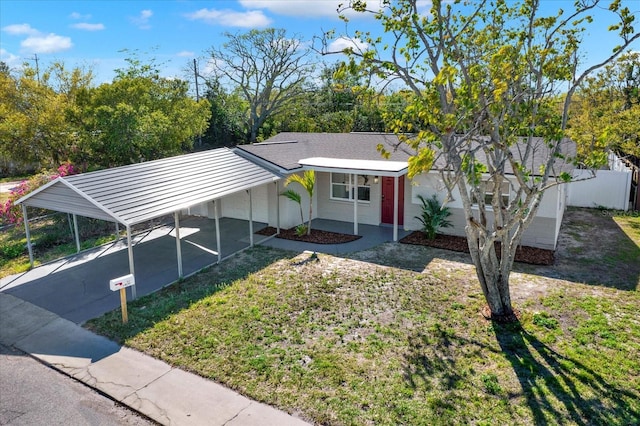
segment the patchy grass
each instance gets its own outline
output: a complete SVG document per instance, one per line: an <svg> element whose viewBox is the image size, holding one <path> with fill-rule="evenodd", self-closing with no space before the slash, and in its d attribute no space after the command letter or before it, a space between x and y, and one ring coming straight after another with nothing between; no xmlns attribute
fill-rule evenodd
<svg viewBox="0 0 640 426"><path fill-rule="evenodd" d="M397 245L384 245L375 252L400 261L403 269L319 254L317 262L305 254L298 255L258 246L202 273L129 305L129 325L121 324L119 310L89 322L88 327L171 364L219 382L253 398L276 406L318 424L352 425L441 424L597 424L623 425L640 423L640 293L543 277L533 285L525 273L513 280L514 299L524 313L519 324L501 326L485 321L479 313L484 301L470 265L440 260L436 249L407 249ZM547 290L542 293L531 290L540 285ZM425 255L406 256L412 252Z"/></svg>

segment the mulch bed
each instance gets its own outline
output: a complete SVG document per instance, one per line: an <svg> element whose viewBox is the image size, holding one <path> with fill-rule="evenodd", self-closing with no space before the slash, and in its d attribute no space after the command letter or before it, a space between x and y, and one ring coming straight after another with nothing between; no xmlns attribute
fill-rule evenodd
<svg viewBox="0 0 640 426"><path fill-rule="evenodd" d="M340 244L354 241L362 237L358 235L352 235L320 230L312 229L310 235L306 235L300 236L296 235L295 227L290 229L281 229L277 238L299 241L318 244ZM256 232L256 234L268 236L276 234L277 230L273 227L266 227Z"/></svg>
<svg viewBox="0 0 640 426"><path fill-rule="evenodd" d="M401 243L427 246L461 252L469 253L468 243L466 237L437 234L435 239L429 240L422 231L415 231L400 240ZM555 260L554 251L526 246L519 246L516 251L515 260L517 262L539 265L552 265ZM499 257L500 254L500 244L496 242L496 250Z"/></svg>

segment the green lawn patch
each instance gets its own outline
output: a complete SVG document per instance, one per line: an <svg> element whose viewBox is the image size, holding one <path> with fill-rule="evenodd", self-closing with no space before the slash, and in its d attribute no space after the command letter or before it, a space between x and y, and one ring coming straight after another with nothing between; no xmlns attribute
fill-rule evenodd
<svg viewBox="0 0 640 426"><path fill-rule="evenodd" d="M600 424L623 425L640 423L640 292L553 280L546 294L530 293L518 300L523 314L520 324L500 326L486 321L479 313L484 303L476 278L467 272L453 270L432 274L323 255L316 259L258 246L175 285L129 304L129 324L122 325L119 310L87 323L89 328L173 365L221 383L259 401L266 402L318 424L352 425L513 424ZM514 283L514 294L524 284Z"/></svg>

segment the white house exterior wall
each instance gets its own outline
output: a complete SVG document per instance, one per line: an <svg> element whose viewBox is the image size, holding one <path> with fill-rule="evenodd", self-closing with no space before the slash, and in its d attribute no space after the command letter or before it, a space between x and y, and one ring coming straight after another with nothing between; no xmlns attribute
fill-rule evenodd
<svg viewBox="0 0 640 426"><path fill-rule="evenodd" d="M354 206L352 201L347 201L331 199L331 177L330 173L316 173L316 191L319 202L317 204L318 217L324 219L352 222L354 218ZM358 223L379 226L381 219L381 183L373 183L373 177L372 175L370 190L370 202L358 202Z"/></svg>
<svg viewBox="0 0 640 426"><path fill-rule="evenodd" d="M222 211L222 217L235 218L245 220L249 220L250 203L248 191L243 191L223 198L221 201ZM269 220L267 207L269 202L267 186L270 186L274 184L269 184L253 188L252 193L253 220L257 222L262 222L267 223Z"/></svg>
<svg viewBox="0 0 640 426"><path fill-rule="evenodd" d="M543 196L537 215L523 235L522 244L534 247L554 250L565 207L566 190L564 185L548 189ZM415 217L421 215L421 204L416 195L421 195L427 198L436 193L441 203L446 195L446 191L437 173L429 173L415 177L411 183L405 186L405 210L404 221L406 230L417 230L421 228L421 224ZM461 200L458 192L454 191L454 199L447 204L452 214L450 219L454 227L442 229L441 232L452 235L464 236L465 218ZM489 214L488 221L492 220L493 215Z"/></svg>
<svg viewBox="0 0 640 426"><path fill-rule="evenodd" d="M278 199L280 203L280 226L284 229L288 229L296 226L300 224L300 208L298 204L285 197L279 195ZM279 185L279 192L289 189L291 189L300 194L302 199L302 209L304 221L308 221L309 203L309 198L307 193L298 183L292 183L285 188L284 184ZM318 177L319 173L316 173L316 184L314 192L312 219L319 217L318 212ZM277 219L276 209L269 208L270 213L269 224L275 227ZM299 176L303 173L297 173ZM274 206L276 202L272 202Z"/></svg>

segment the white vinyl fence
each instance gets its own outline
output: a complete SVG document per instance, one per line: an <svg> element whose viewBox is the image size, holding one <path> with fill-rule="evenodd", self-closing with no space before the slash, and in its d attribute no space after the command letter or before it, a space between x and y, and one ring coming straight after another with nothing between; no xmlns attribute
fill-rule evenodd
<svg viewBox="0 0 640 426"><path fill-rule="evenodd" d="M632 172L624 166L616 170L600 170L596 171L596 177L584 180L577 180L591 176L591 172L587 170L575 170L573 174L574 179L579 181L568 183L568 198L567 203L569 206L584 207L603 207L612 209L628 211L629 207L629 195L631 187Z"/></svg>

